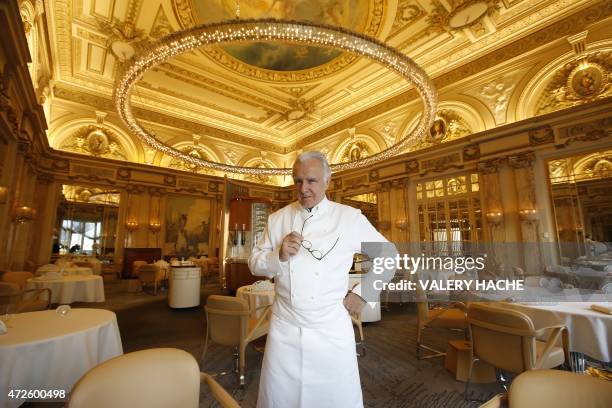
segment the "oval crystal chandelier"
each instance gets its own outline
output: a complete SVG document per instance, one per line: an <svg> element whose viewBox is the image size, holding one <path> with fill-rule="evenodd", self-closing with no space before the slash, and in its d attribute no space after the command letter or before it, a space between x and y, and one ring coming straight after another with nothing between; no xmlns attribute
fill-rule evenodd
<svg viewBox="0 0 612 408"><path fill-rule="evenodd" d="M114 101L119 116L130 131L151 147L187 163L224 172L257 175L276 175L291 174L291 168L259 168L235 166L205 160L187 154L164 144L142 126L134 115L131 105L131 94L138 80L148 71L169 59L201 47L217 44L237 42L260 42L265 41L333 48L353 53L378 62L390 70L399 74L415 88L423 103L424 109L416 128L394 145L378 153L360 160L345 163L331 164L332 172L368 166L394 156L403 150L422 140L434 120L437 102L437 93L431 81L422 68L401 52L375 39L343 28L303 21L284 21L272 19L259 19L257 20L232 20L219 23L200 25L187 30L174 33L161 39L151 47L135 56L118 77L115 88Z"/></svg>

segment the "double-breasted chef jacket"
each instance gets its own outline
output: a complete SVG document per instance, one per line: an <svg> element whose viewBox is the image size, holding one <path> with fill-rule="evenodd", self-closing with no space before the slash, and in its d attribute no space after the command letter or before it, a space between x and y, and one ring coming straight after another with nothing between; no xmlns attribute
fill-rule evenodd
<svg viewBox="0 0 612 408"><path fill-rule="evenodd" d="M347 293L349 274L354 254L362 251L362 242L388 242L357 209L324 199L309 211L295 202L270 215L264 236L255 247L249 259L250 270L255 275L274 278L276 295L272 310L272 316L262 368L257 406L261 408L280 407L284 408L363 407L363 402L356 356L354 333L350 316L342 302ZM301 233L309 250L301 246L298 253L285 262L279 261L279 251L284 237L293 231ZM391 244L383 247L393 249L392 253L374 255L394 257L397 253ZM387 271L385 280L389 280L393 274Z"/></svg>

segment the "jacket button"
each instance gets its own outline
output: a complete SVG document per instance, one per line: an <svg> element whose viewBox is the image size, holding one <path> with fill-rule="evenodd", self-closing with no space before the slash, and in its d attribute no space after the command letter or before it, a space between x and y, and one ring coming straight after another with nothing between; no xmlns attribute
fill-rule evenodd
<svg viewBox="0 0 612 408"><path fill-rule="evenodd" d="M315 272L315 276L319 276L319 272Z"/></svg>
<svg viewBox="0 0 612 408"><path fill-rule="evenodd" d="M315 301L313 300L315 300L315 296L311 296L311 300Z"/></svg>

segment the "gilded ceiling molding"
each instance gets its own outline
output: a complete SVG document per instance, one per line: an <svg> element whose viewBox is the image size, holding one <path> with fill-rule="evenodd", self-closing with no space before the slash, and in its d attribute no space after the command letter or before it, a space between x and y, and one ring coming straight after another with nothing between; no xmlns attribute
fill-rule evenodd
<svg viewBox="0 0 612 408"><path fill-rule="evenodd" d="M250 138L235 134L216 128L200 124L193 121L181 119L158 112L134 107L134 112L140 117L150 122L173 127L194 133L203 134L225 141L241 144L257 150L265 150L271 152L282 154L287 153L287 149L276 144ZM90 94L57 86L54 89L54 96L57 98L79 103L86 106L99 110L111 111L115 109L111 99L100 95Z"/></svg>
<svg viewBox="0 0 612 408"><path fill-rule="evenodd" d="M72 76L72 38L71 23L73 19L72 10L72 0L56 0L52 2L53 4L53 17L56 27L56 34L55 49L58 56L57 60L60 70L60 78L67 79Z"/></svg>
<svg viewBox="0 0 612 408"><path fill-rule="evenodd" d="M591 6L553 24L527 36L518 41L491 52L433 79L434 85L439 89L463 80L495 66L502 62L507 61L540 47L555 39L582 31L588 25L612 15L612 2L603 0L595 3ZM373 117L381 115L389 110L398 108L417 99L417 94L412 89L382 102L343 120L303 138L289 149L295 149L304 147L336 133L341 130L356 126ZM517 121L527 117L517 117Z"/></svg>
<svg viewBox="0 0 612 408"><path fill-rule="evenodd" d="M605 98L612 95L612 49L592 52L585 55L575 56L573 60L557 70L551 80L542 91L535 108L535 115L540 115L550 112Z"/></svg>
<svg viewBox="0 0 612 408"><path fill-rule="evenodd" d="M405 30L410 26L426 16L426 13L417 2L415 5L411 0L399 0L396 15L390 33L387 39L388 40Z"/></svg>
<svg viewBox="0 0 612 408"><path fill-rule="evenodd" d="M110 158L120 160L140 162L143 156L142 147L134 142L131 136L125 132L122 128L108 121L101 124L96 122L97 119L87 118L71 119L58 125L52 124L49 134L49 143L52 148L69 151L87 155ZM93 133L99 129L103 130L103 134ZM93 107L89 104L88 109ZM103 107L100 111L104 111Z"/></svg>
<svg viewBox="0 0 612 408"><path fill-rule="evenodd" d="M59 150L68 151L96 157L101 157L125 161L129 160L126 150L122 145L119 137L111 130L103 126L88 125L82 127L69 135L62 137L62 142L56 145Z"/></svg>
<svg viewBox="0 0 612 408"><path fill-rule="evenodd" d="M451 0L452 9L450 11L437 0L432 0L433 9L427 17L429 25L428 30L429 33L438 33L449 32L460 29L469 28L479 23L481 18L485 16L491 17L497 14L500 7L497 0L466 0L457 2L456 7ZM480 10L480 14L475 17L467 14L463 17L458 15L477 4L484 4L484 10Z"/></svg>
<svg viewBox="0 0 612 408"><path fill-rule="evenodd" d="M330 163L339 163L360 160L369 156L379 151L384 150L384 146L381 148L378 143L373 137L362 132L356 132L356 128L351 128L337 135L337 139L341 141L332 153L328 153L330 159Z"/></svg>
<svg viewBox="0 0 612 408"><path fill-rule="evenodd" d="M284 106L275 104L270 98L265 98L245 92L236 87L229 85L232 83L224 83L185 69L167 62L159 65L158 69L173 78L183 80L188 77L191 81L185 81L199 87L213 91L229 97L238 99L244 103L253 105L253 101L258 102L255 106L262 107L267 110L273 110L280 113L286 110ZM236 98L237 94L240 98Z"/></svg>
<svg viewBox="0 0 612 408"><path fill-rule="evenodd" d="M487 106L492 114L496 127L508 122L508 108L510 100L516 88L517 84L524 75L524 71L522 69L521 72L514 72L510 74L500 76L488 82L478 86L477 89L469 89L466 93L475 97Z"/></svg>

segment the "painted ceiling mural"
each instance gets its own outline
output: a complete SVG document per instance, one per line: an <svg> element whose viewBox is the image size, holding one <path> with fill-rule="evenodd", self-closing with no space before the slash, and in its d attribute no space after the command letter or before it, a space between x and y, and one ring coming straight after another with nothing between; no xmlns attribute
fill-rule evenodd
<svg viewBox="0 0 612 408"><path fill-rule="evenodd" d="M240 1L240 17L245 19L266 17L284 20L302 20L333 25L361 32L365 29L369 12L369 1L357 0L257 0L259 1ZM340 55L340 51L327 48L285 45L286 44L257 42L258 43L223 45L221 48L233 57L247 64L268 70L283 71L295 71L313 68L329 62ZM196 21L200 23L212 23L235 18L236 0L191 0L196 17Z"/></svg>
<svg viewBox="0 0 612 408"><path fill-rule="evenodd" d="M528 117L611 96L612 88L612 67L609 62L612 43L609 20L612 13L610 2L597 0L239 0L242 19L266 17L301 19L344 27L379 39L414 59L434 81L440 93L438 117L427 138L414 149L426 148ZM132 95L133 112L167 144L173 146L191 144L192 134L206 135L202 147L188 150L204 158L207 152L218 152L219 160L238 165L266 153L265 166L285 167L298 152L315 147L342 161L373 155L397 142L411 128L421 109L408 85L387 69L362 58L335 50L279 44L250 43L208 47L170 60L143 76ZM89 128L67 134L54 134L66 121L92 117L97 110L108 114L106 120L113 129L125 128L117 119L112 101L115 77L128 59L165 35L199 24L235 18L236 0L21 0L22 14L33 56L31 71L35 89L48 114L50 141L63 140L62 149L98 157L151 162L147 155L134 155L133 147L109 130L102 136ZM518 115L520 97L530 80L537 77L529 113ZM377 140L377 145L349 145L347 129L355 128ZM584 31L583 51L564 47L553 48L550 44L558 44ZM155 163L199 174L202 170L164 159ZM463 111L443 108L459 102L470 105L470 117ZM48 43L50 63L44 67L45 53L33 49ZM346 149L337 155L339 146Z"/></svg>

